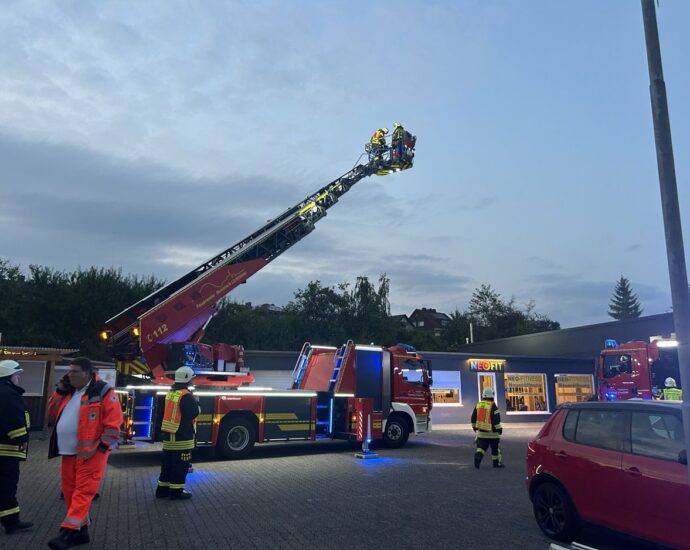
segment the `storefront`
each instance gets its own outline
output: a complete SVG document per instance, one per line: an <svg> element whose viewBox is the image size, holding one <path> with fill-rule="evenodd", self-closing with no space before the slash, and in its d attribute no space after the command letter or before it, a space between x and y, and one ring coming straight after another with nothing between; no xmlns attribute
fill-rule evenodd
<svg viewBox="0 0 690 550"><path fill-rule="evenodd" d="M501 411L504 422L544 421L561 403L589 400L594 394L594 363L592 359L518 356L482 356L456 353L424 352L424 358L431 360L433 371L433 391L434 407L431 416L435 425L469 423L472 411L485 388L490 387L494 390L497 404Z"/></svg>

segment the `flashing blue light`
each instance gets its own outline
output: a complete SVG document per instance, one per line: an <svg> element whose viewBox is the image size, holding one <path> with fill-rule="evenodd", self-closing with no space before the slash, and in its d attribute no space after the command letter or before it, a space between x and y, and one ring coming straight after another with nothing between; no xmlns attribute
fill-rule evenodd
<svg viewBox="0 0 690 550"><path fill-rule="evenodd" d="M413 346L406 344L402 343L398 343L397 346L399 346L403 348L408 352L416 352L416 350Z"/></svg>
<svg viewBox="0 0 690 550"><path fill-rule="evenodd" d="M617 396L617 395L615 391L611 391L606 393L606 396L608 400L616 400Z"/></svg>
<svg viewBox="0 0 690 550"><path fill-rule="evenodd" d="M618 346L618 342L614 339L606 339L605 342L605 348L617 348Z"/></svg>

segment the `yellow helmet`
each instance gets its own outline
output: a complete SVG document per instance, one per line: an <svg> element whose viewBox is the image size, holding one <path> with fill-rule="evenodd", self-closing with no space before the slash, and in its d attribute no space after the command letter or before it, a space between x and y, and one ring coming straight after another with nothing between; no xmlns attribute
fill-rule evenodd
<svg viewBox="0 0 690 550"><path fill-rule="evenodd" d="M389 130L388 129L388 128L383 127L385 128L381 128L381 132L384 134L387 134Z"/></svg>
<svg viewBox="0 0 690 550"><path fill-rule="evenodd" d="M395 122L393 126L395 127L393 128L397 128L402 126L399 122Z"/></svg>

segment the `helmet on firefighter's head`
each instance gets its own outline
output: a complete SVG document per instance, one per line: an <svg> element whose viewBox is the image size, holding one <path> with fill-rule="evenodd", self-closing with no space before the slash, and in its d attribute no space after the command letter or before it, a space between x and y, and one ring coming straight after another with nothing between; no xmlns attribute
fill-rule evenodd
<svg viewBox="0 0 690 550"><path fill-rule="evenodd" d="M630 359L629 356L625 355L622 355L620 358L620 362L623 363L627 363L629 360Z"/></svg>
<svg viewBox="0 0 690 550"><path fill-rule="evenodd" d="M398 128L402 126L399 122L394 122L394 128Z"/></svg>
<svg viewBox="0 0 690 550"><path fill-rule="evenodd" d="M191 381L195 374L192 368L185 366L178 368L175 372L174 378L176 383L187 383Z"/></svg>
<svg viewBox="0 0 690 550"><path fill-rule="evenodd" d="M387 134L388 132L388 128L384 127L379 130L384 134Z"/></svg>
<svg viewBox="0 0 690 550"><path fill-rule="evenodd" d="M23 372L23 369L20 368L19 363L13 360L4 360L0 362L0 378L8 377Z"/></svg>
<svg viewBox="0 0 690 550"><path fill-rule="evenodd" d="M485 399L493 399L494 397L494 392L493 388L489 387L487 387L483 389L482 394L482 398Z"/></svg>
<svg viewBox="0 0 690 550"><path fill-rule="evenodd" d="M675 388L676 386L676 382L674 378L672 377L667 377L665 380L665 387L670 388Z"/></svg>

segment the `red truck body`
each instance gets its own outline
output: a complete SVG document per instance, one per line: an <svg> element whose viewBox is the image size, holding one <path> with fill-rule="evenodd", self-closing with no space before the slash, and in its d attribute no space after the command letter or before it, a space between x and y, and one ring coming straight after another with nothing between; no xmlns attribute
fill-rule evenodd
<svg viewBox="0 0 690 550"><path fill-rule="evenodd" d="M248 386L233 388L202 387L195 391L201 411L197 421L197 446L214 447L219 455L226 458L242 458L249 454L256 442L331 439L345 439L358 442L382 440L388 447L399 447L405 444L410 433L423 433L431 430L430 414L432 406L430 365L414 349L400 345L389 348L374 346L360 346L349 342L340 348L305 344L292 375L292 388L279 390ZM157 440L166 386L128 386L128 410L125 415L131 422L130 438L142 440Z"/></svg>
<svg viewBox="0 0 690 550"><path fill-rule="evenodd" d="M663 389L666 378L672 377L680 389L681 385L678 360L676 349L677 343L674 339L659 338L649 342L635 341L619 344L612 340L607 340L606 346L601 352L597 368L597 395L599 400L616 400L638 398L649 400L657 398Z"/></svg>

